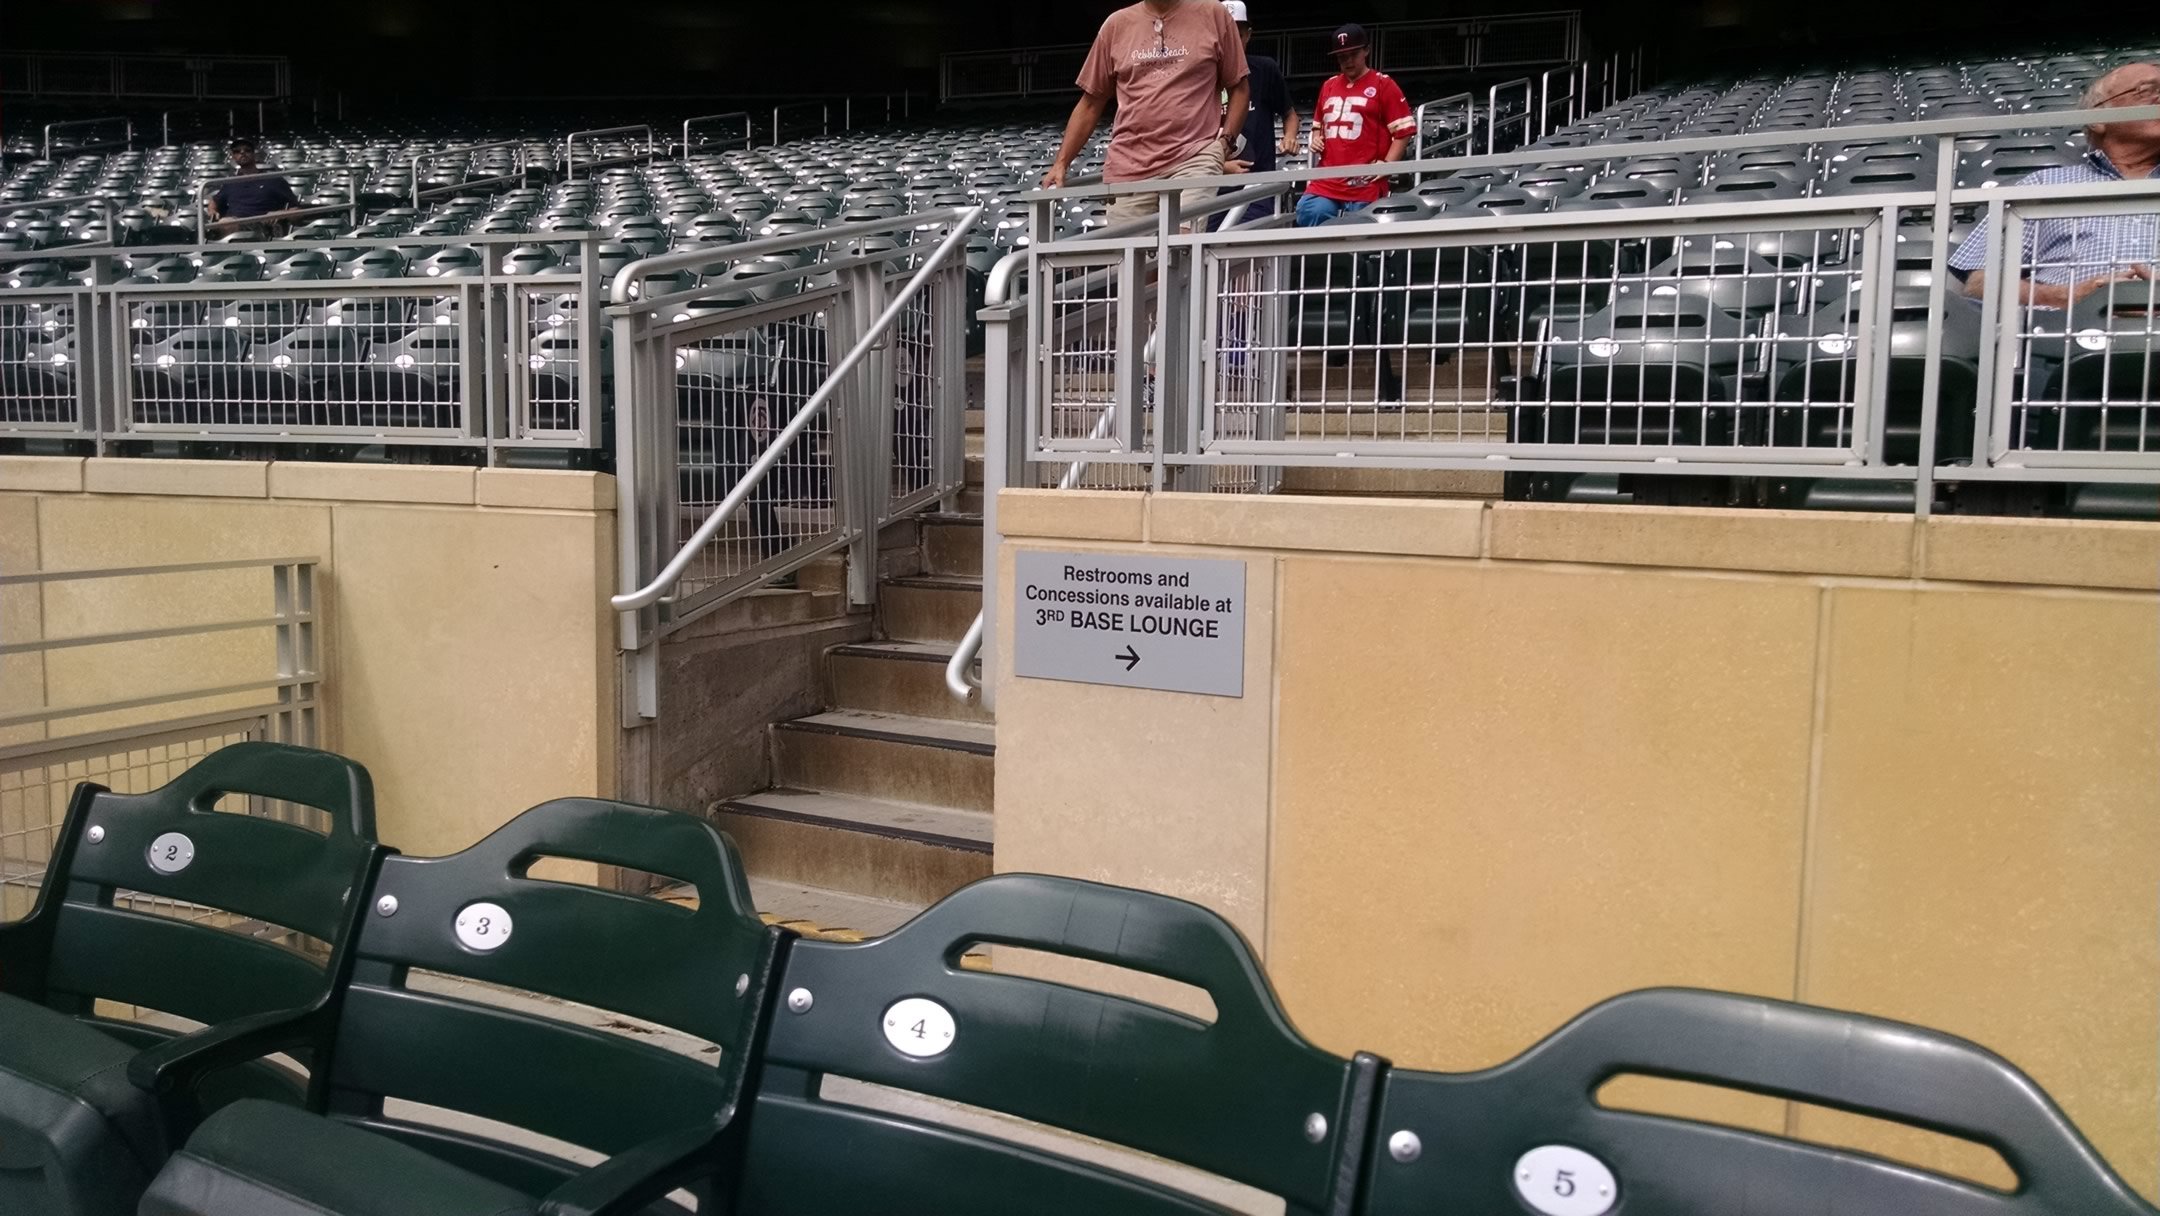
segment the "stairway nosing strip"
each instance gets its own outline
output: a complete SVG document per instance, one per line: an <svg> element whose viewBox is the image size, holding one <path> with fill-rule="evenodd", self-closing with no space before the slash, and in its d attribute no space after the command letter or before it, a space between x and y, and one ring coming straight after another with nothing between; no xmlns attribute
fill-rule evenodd
<svg viewBox="0 0 2160 1216"><path fill-rule="evenodd" d="M921 746L988 757L995 756L995 744L930 735L916 735L857 726L796 720L777 724L774 729L830 736L856 738L899 745Z"/></svg>
<svg viewBox="0 0 2160 1216"><path fill-rule="evenodd" d="M992 843L925 831L915 831L890 825L860 822L765 806L746 799L730 799L720 805L720 810L773 821L802 824L954 849L959 851L989 854L993 852Z"/></svg>
<svg viewBox="0 0 2160 1216"><path fill-rule="evenodd" d="M949 665L951 658L951 651L940 653L924 651L904 651L881 649L872 644L855 643L836 647L829 653L835 657L859 658L886 661L908 662L928 664Z"/></svg>

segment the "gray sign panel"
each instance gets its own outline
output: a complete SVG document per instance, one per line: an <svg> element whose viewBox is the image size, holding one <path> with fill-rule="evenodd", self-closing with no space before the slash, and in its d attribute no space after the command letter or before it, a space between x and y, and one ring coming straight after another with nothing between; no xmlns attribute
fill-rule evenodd
<svg viewBox="0 0 2160 1216"><path fill-rule="evenodd" d="M1023 551L1017 554L1014 651L1017 676L1228 697L1244 696L1246 563L1232 560L1195 560L1075 553Z"/></svg>

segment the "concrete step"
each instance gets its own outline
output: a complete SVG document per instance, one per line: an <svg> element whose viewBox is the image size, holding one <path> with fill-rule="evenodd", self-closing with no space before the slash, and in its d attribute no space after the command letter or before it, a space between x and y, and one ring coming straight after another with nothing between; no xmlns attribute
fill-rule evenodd
<svg viewBox="0 0 2160 1216"><path fill-rule="evenodd" d="M964 485L972 487L979 487L985 484L985 459L979 450L967 455L964 462Z"/></svg>
<svg viewBox="0 0 2160 1216"><path fill-rule="evenodd" d="M983 526L980 517L968 518L946 516L925 524L923 534L924 571L931 576L951 576L980 579L983 572Z"/></svg>
<svg viewBox="0 0 2160 1216"><path fill-rule="evenodd" d="M957 494L957 511L980 518L985 509L986 495L983 487L979 484L971 484Z"/></svg>
<svg viewBox="0 0 2160 1216"><path fill-rule="evenodd" d="M911 805L823 792L777 789L723 803L713 810L717 823L734 838L751 873L765 879L848 893L903 905L927 905L992 872L991 816L986 812Z"/></svg>
<svg viewBox="0 0 2160 1216"><path fill-rule="evenodd" d="M983 723L838 709L773 727L775 784L783 787L988 813L994 809L994 726Z"/></svg>
<svg viewBox="0 0 2160 1216"><path fill-rule="evenodd" d="M906 642L872 642L840 646L827 653L827 667L833 708L987 723L994 720L979 704L954 698L943 679L954 648L950 645Z"/></svg>
<svg viewBox="0 0 2160 1216"><path fill-rule="evenodd" d="M879 612L882 636L890 640L952 644L961 640L982 608L982 580L945 577L889 579L880 586Z"/></svg>
<svg viewBox="0 0 2160 1216"><path fill-rule="evenodd" d="M754 875L750 877L751 896L758 911L776 922L813 936L838 939L879 936L898 928L923 910L923 905L880 899Z"/></svg>

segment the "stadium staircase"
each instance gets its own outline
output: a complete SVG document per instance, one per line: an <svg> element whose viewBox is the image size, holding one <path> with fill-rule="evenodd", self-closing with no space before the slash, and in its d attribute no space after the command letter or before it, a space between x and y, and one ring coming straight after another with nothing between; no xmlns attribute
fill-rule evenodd
<svg viewBox="0 0 2160 1216"><path fill-rule="evenodd" d="M951 892L992 872L994 723L983 706L957 701L944 685L945 667L982 605L983 420L978 409L968 419L967 485L950 512L922 516L887 527L881 542L879 603L873 640L836 647L824 657L825 712L774 725L770 733L772 788L716 803L711 812L744 853L759 909L785 923L843 935L885 933ZM803 572L798 585L803 595L843 594L847 571L836 556ZM970 397L980 401L979 360Z"/></svg>

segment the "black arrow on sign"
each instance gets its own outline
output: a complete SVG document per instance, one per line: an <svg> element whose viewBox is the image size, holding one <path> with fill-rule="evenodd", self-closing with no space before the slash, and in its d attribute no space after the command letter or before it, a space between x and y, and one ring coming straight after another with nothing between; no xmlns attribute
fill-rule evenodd
<svg viewBox="0 0 2160 1216"><path fill-rule="evenodd" d="M1136 668L1141 659L1134 647L1128 645L1124 653L1112 655L1114 660L1124 662L1129 672Z"/></svg>

